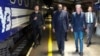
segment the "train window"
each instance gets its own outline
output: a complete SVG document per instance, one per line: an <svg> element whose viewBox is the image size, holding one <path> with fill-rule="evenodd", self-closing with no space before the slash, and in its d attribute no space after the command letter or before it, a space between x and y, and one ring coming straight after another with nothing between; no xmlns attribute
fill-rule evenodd
<svg viewBox="0 0 100 56"><path fill-rule="evenodd" d="M13 4L15 4L16 0L11 0L9 1Z"/></svg>
<svg viewBox="0 0 100 56"><path fill-rule="evenodd" d="M22 3L22 0L18 0L18 3L21 7Z"/></svg>
<svg viewBox="0 0 100 56"><path fill-rule="evenodd" d="M25 6L28 7L29 5L29 0L24 0Z"/></svg>

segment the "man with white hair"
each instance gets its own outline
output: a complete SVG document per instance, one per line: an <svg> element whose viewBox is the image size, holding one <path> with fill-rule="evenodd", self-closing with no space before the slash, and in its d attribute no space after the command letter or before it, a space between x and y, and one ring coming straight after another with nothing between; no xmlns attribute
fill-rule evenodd
<svg viewBox="0 0 100 56"><path fill-rule="evenodd" d="M85 15L82 11L81 4L76 4L76 8L75 6L76 10L76 12L73 12L72 15L72 29L71 30L74 34L75 41L76 51L74 52L78 52L78 50L80 55L81 56L83 55L83 35L85 34L83 34L86 23L85 22ZM80 46L80 51L79 52L78 46L78 40L79 38Z"/></svg>

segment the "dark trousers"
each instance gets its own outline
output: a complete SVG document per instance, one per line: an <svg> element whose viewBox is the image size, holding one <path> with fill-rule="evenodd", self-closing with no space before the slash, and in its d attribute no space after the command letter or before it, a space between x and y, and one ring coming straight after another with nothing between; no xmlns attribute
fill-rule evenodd
<svg viewBox="0 0 100 56"><path fill-rule="evenodd" d="M93 24L87 24L87 31L88 29L87 36L87 43L88 45L91 41L91 40L93 33Z"/></svg>
<svg viewBox="0 0 100 56"><path fill-rule="evenodd" d="M40 43L41 42L42 34L42 29L41 28L37 26L38 27L33 27L33 38L36 45L38 41ZM37 38L37 36L38 36L38 37Z"/></svg>
<svg viewBox="0 0 100 56"><path fill-rule="evenodd" d="M63 31L58 31L55 33L58 46L59 50L64 51L64 44L65 36L65 32Z"/></svg>
<svg viewBox="0 0 100 56"><path fill-rule="evenodd" d="M0 32L1 34L2 30L0 27Z"/></svg>
<svg viewBox="0 0 100 56"><path fill-rule="evenodd" d="M65 32L65 40L69 40L67 38L67 32Z"/></svg>

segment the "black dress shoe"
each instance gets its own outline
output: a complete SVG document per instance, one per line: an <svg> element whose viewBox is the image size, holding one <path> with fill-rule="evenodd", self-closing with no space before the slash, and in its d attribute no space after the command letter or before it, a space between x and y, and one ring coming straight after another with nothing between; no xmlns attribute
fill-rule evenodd
<svg viewBox="0 0 100 56"><path fill-rule="evenodd" d="M65 41L68 41L68 39L65 39Z"/></svg>
<svg viewBox="0 0 100 56"><path fill-rule="evenodd" d="M89 47L92 43L90 41L88 44L87 42L87 47Z"/></svg>
<svg viewBox="0 0 100 56"><path fill-rule="evenodd" d="M40 45L42 43L38 42L37 45Z"/></svg>
<svg viewBox="0 0 100 56"><path fill-rule="evenodd" d="M35 44L34 43L33 48L36 48L38 46Z"/></svg>
<svg viewBox="0 0 100 56"><path fill-rule="evenodd" d="M88 48L91 44L91 42L87 44L87 46Z"/></svg>
<svg viewBox="0 0 100 56"><path fill-rule="evenodd" d="M77 54L78 50L77 48L75 52L76 52Z"/></svg>
<svg viewBox="0 0 100 56"><path fill-rule="evenodd" d="M93 43L89 42L90 45Z"/></svg>
<svg viewBox="0 0 100 56"><path fill-rule="evenodd" d="M80 52L79 55L82 56L83 56L83 52Z"/></svg>
<svg viewBox="0 0 100 56"><path fill-rule="evenodd" d="M34 43L33 48L35 48L39 45L37 44L35 44Z"/></svg>
<svg viewBox="0 0 100 56"><path fill-rule="evenodd" d="M61 51L60 54L63 55L64 55L64 51Z"/></svg>
<svg viewBox="0 0 100 56"><path fill-rule="evenodd" d="M87 44L87 47L91 46L89 45L91 44Z"/></svg>
<svg viewBox="0 0 100 56"><path fill-rule="evenodd" d="M58 52L60 53L61 51L59 48Z"/></svg>

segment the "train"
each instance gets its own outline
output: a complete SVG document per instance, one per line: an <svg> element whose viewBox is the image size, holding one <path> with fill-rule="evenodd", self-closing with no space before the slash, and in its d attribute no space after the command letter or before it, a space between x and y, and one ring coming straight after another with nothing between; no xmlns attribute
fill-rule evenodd
<svg viewBox="0 0 100 56"><path fill-rule="evenodd" d="M29 23L29 19L30 15L33 11L33 6L34 2L33 4L34 0L0 0L0 40L1 42L13 35L17 33L16 32L20 31L22 29L28 25Z"/></svg>
<svg viewBox="0 0 100 56"><path fill-rule="evenodd" d="M13 35L17 32L19 31L28 25L30 15L33 11L33 8L36 1L34 0L0 0L0 41L3 41ZM100 10L100 5L99 7L100 3L96 3L98 4L94 4L96 5L94 6L96 10Z"/></svg>

